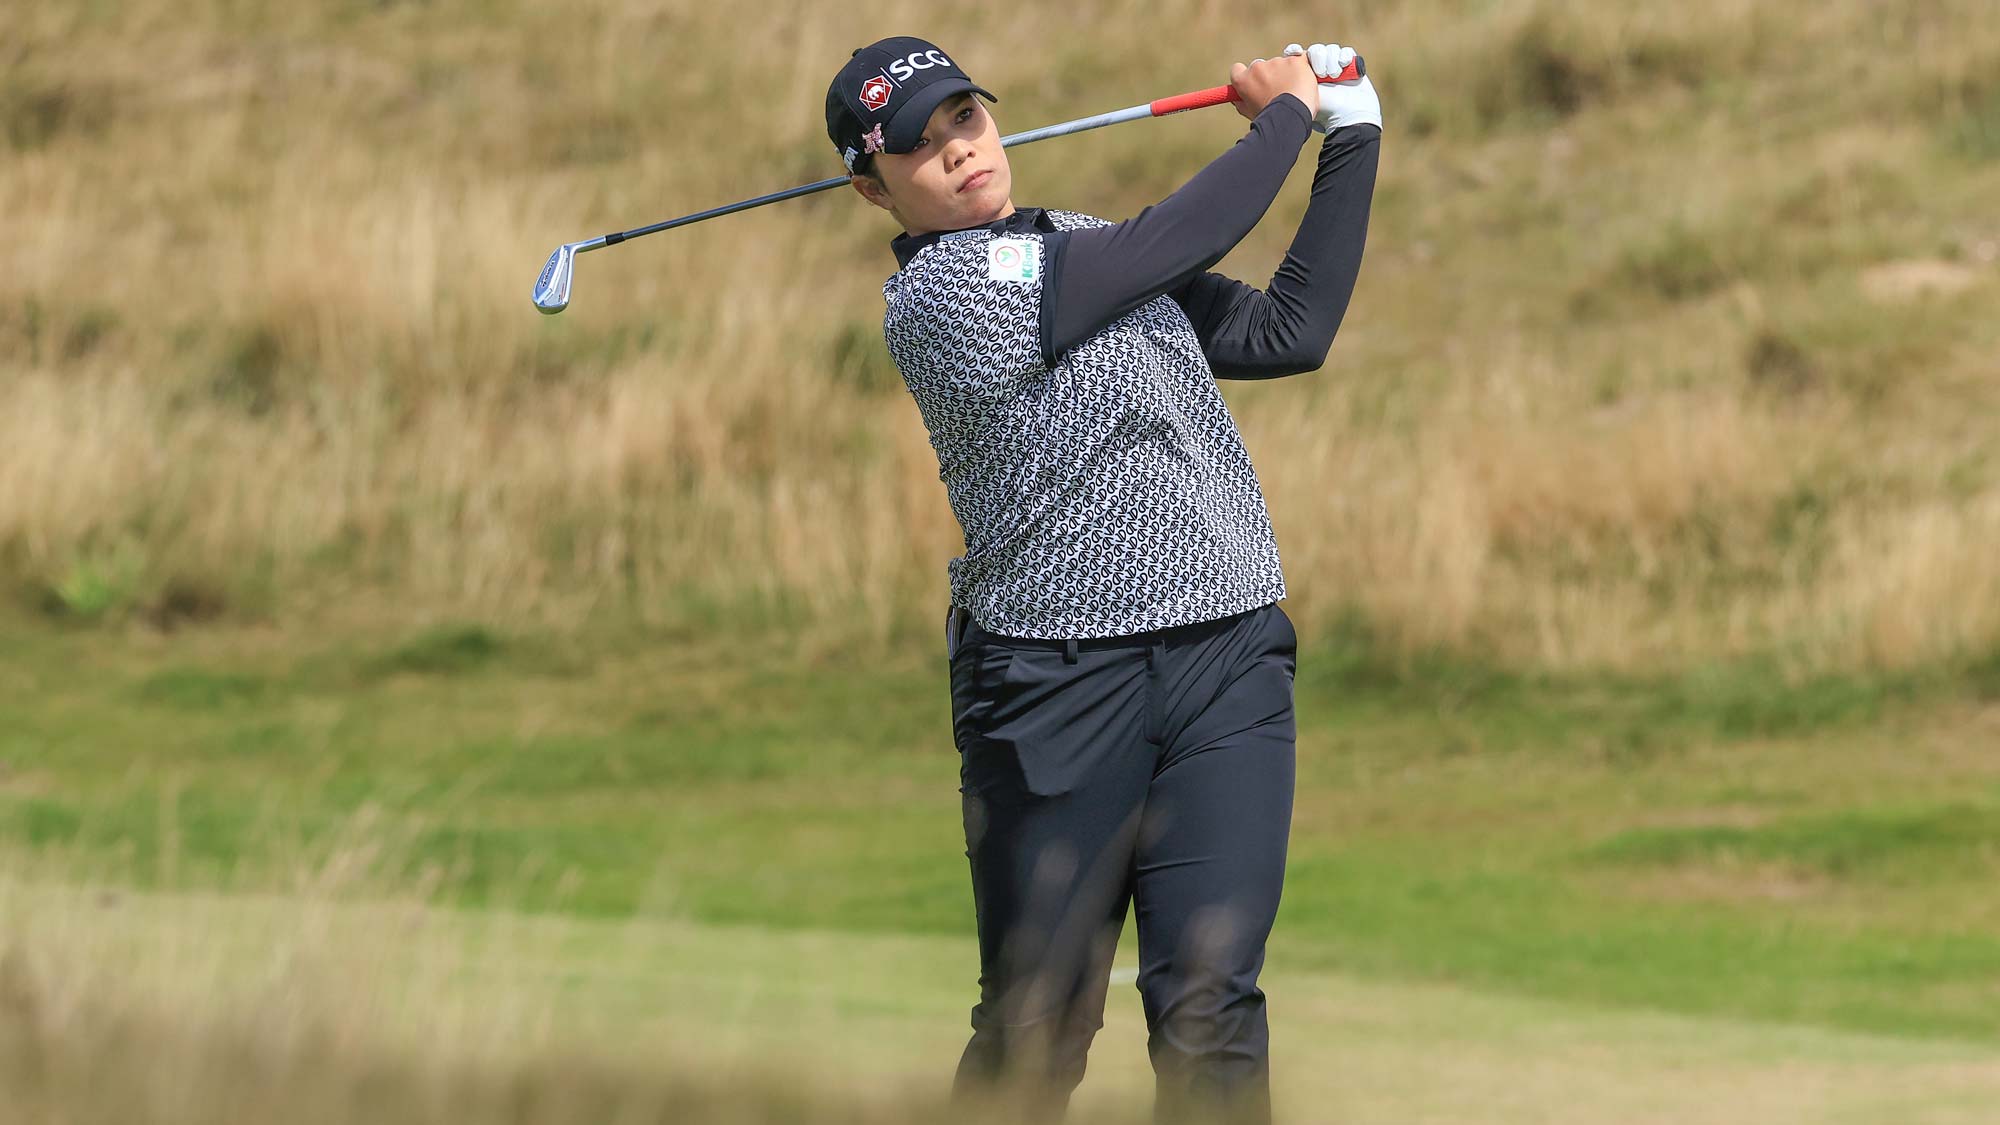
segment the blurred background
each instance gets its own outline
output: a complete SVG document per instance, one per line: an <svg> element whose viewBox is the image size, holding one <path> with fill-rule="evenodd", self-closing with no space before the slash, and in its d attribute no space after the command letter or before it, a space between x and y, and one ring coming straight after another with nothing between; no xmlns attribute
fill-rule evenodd
<svg viewBox="0 0 2000 1125"><path fill-rule="evenodd" d="M832 191L582 257L570 310L539 317L528 292L554 246L837 174L821 100L847 51L888 33L930 37L997 94L1004 132L1225 82L1230 63L1321 40L1364 52L1388 119L1368 254L1346 323L1323 371L1223 389L1267 490L1300 631L1300 783L1290 876L1269 966L1280 1106L1299 1121L1990 1121L2000 1078L2000 24L1990 0L1703 0L1641 7L1566 0L1379 0L1286 6L1171 0L961 6L477 0L93 0L13 7L0 20L0 1081L43 1120L928 1120L965 1034L977 977L942 652L945 560L963 550L922 425L880 340L891 220ZM1121 218L1166 195L1243 130L1219 109L1014 149L1015 201ZM1127 967L1078 1103L1093 1121L1143 1110L1150 1080ZM1263 224L1218 268L1262 285L1296 226L1312 164L1305 158Z"/></svg>

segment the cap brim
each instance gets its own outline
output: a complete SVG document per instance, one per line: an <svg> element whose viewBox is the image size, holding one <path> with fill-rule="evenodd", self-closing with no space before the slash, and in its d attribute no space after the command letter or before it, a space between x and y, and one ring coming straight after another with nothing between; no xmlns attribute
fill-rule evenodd
<svg viewBox="0 0 2000 1125"><path fill-rule="evenodd" d="M924 129L936 107L949 98L969 91L980 95L993 102L999 101L996 96L966 79L945 78L925 86L914 94L897 112L884 128L885 151L901 154L911 151L922 136Z"/></svg>

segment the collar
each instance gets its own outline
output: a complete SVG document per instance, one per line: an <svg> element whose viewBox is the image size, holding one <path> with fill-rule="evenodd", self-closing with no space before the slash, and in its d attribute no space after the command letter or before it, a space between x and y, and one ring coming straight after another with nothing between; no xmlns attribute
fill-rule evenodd
<svg viewBox="0 0 2000 1125"><path fill-rule="evenodd" d="M1021 233L1031 230L1053 234L1056 228L1044 209L1036 207L1017 208L1013 214L998 220L961 230L987 230L997 233ZM935 231L913 236L904 232L893 239L890 244L900 268L906 267L917 254L948 234L959 233L959 231Z"/></svg>

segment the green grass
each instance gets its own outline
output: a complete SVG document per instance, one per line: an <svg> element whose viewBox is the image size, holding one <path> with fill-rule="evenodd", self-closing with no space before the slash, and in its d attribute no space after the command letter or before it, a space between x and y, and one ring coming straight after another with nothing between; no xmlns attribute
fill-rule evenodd
<svg viewBox="0 0 2000 1125"><path fill-rule="evenodd" d="M1977 803L1962 801L1898 808L1864 808L1819 815L1787 818L1756 828L1717 826L1631 830L1598 844L1588 854L1602 861L1635 865L1688 865L1730 857L1773 862L1827 877L1916 882L1934 879L1941 873L1976 877L1989 872L1995 856L2000 854L2000 800Z"/></svg>
<svg viewBox="0 0 2000 1125"><path fill-rule="evenodd" d="M454 902L609 918L663 912L704 923L963 936L971 924L942 661L926 647L856 659L805 652L775 634L711 644L628 631L586 640L504 632L471 623L302 639L252 631L8 630L0 660L0 841L142 886L282 887L327 855L365 843L369 878L387 888L440 880ZM1988 892L2000 861L2000 768L1978 752L1991 678L1989 662L1893 679L1787 676L1775 661L1748 662L1660 680L1523 676L1448 655L1394 660L1356 623L1302 644L1300 786L1286 899L1273 949L1274 964L1459 983L1574 1000L1905 1033L2000 1037L2000 915Z"/></svg>

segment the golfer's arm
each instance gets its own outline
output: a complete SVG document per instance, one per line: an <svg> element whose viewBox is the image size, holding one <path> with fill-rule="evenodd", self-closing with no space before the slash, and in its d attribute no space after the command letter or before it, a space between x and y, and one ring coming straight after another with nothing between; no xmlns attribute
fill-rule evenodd
<svg viewBox="0 0 2000 1125"><path fill-rule="evenodd" d="M1117 224L1054 234L1044 240L1048 259L1041 317L1042 351L1048 362L1145 302L1180 287L1220 259L1256 225L1278 193L1310 131L1312 113L1295 95L1281 94L1261 111L1245 136L1166 199Z"/></svg>
<svg viewBox="0 0 2000 1125"><path fill-rule="evenodd" d="M1310 202L1294 240L1264 291L1212 272L1199 275L1173 294L1193 322L1216 378L1261 379L1312 371L1321 367L1346 311L1361 263L1378 160L1380 129L1363 123L1338 129L1328 136L1319 153Z"/></svg>

